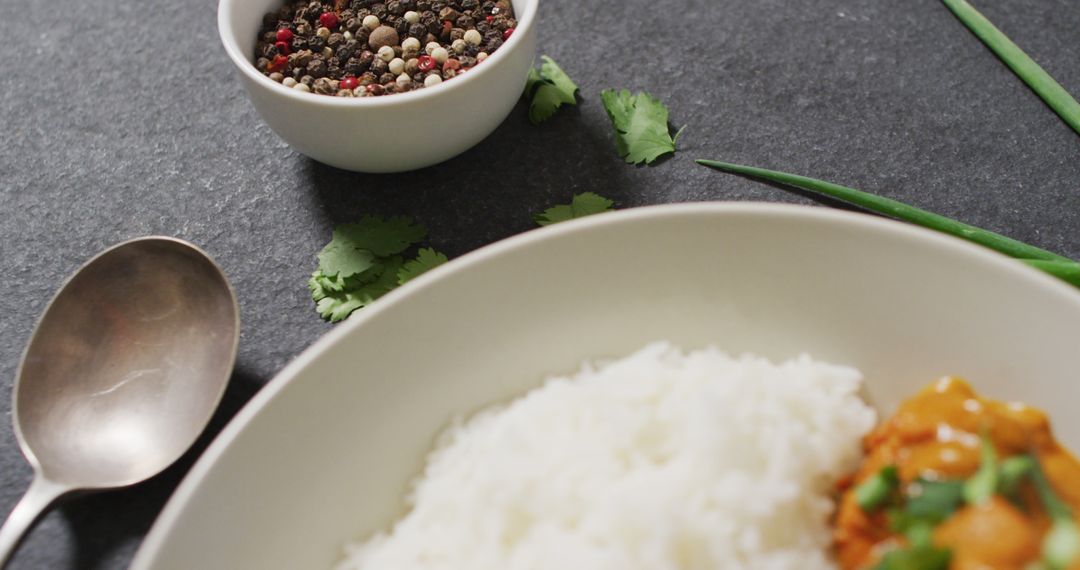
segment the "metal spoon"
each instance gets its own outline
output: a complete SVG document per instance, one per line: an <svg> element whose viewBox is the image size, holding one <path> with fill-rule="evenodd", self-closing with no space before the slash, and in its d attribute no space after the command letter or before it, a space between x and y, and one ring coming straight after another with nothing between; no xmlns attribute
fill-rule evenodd
<svg viewBox="0 0 1080 570"><path fill-rule="evenodd" d="M0 530L0 566L4 565L24 535L56 499L74 490L96 490L127 486L156 475L182 455L204 429L223 394L234 364L239 332L238 309L234 293L222 271L203 251L181 240L163 237L147 237L120 243L90 260L71 276L45 310L24 353L13 389L12 412L16 437L36 476Z"/></svg>

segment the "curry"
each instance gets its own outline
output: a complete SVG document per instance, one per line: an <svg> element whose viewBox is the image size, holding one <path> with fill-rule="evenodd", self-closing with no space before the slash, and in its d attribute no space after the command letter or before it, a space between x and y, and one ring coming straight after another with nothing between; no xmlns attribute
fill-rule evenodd
<svg viewBox="0 0 1080 570"><path fill-rule="evenodd" d="M1046 414L1032 407L980 398L963 379L946 378L931 385L901 405L896 414L865 437L866 460L851 481L844 482L834 537L838 561L844 570L907 568L966 570L1047 569L1080 570L1080 533L1076 516L1080 511L1080 463L1054 439Z"/></svg>

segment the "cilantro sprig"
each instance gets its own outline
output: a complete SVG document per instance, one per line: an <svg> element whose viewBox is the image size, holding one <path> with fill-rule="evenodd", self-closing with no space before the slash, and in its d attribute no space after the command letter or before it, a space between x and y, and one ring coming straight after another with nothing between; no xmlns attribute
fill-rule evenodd
<svg viewBox="0 0 1080 570"><path fill-rule="evenodd" d="M577 105L576 94L579 88L555 61L545 55L539 70L535 68L531 69L526 83L525 96L529 101L529 119L532 124L537 125L547 120L563 105Z"/></svg>
<svg viewBox="0 0 1080 570"><path fill-rule="evenodd" d="M586 192L581 194L574 195L570 204L556 205L535 216L534 221L539 225L544 226L573 219L610 211L614 203L613 201L591 192Z"/></svg>
<svg viewBox="0 0 1080 570"><path fill-rule="evenodd" d="M369 305L398 286L428 270L447 261L446 256L429 248L419 250L415 259L406 261L404 253L426 237L426 229L410 218L400 216L388 218L365 216L357 223L339 225L334 229L331 240L318 255L319 266L307 282L318 312L326 321L337 322L343 320L356 310Z"/></svg>
<svg viewBox="0 0 1080 570"><path fill-rule="evenodd" d="M677 141L684 127L671 137L668 120L669 112L667 108L660 100L645 92L632 93L627 90L608 89L601 92L602 102L615 130L615 142L618 155L630 164L650 164L661 156L675 152Z"/></svg>

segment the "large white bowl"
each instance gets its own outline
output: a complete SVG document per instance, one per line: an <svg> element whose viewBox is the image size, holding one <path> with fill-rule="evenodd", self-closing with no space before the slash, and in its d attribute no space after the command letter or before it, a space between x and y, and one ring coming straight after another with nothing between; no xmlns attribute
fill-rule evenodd
<svg viewBox="0 0 1080 570"><path fill-rule="evenodd" d="M519 23L509 40L486 60L465 74L434 87L381 97L343 98L304 93L275 82L258 71L252 64L257 34L264 14L281 6L284 0L220 0L218 11L219 33L226 52L235 65L248 95L261 116L278 135L298 151L318 161L344 169L366 172L396 172L416 169L442 162L476 145L502 122L520 97L535 53L537 0L511 0Z"/></svg>
<svg viewBox="0 0 1080 570"><path fill-rule="evenodd" d="M1080 292L993 252L935 233L867 216L816 208L753 204L697 204L645 208L596 216L524 234L472 253L417 279L349 319L292 362L238 414L191 471L157 521L134 562L134 569L328 568L340 557L342 544L388 524L399 513L406 482L417 473L435 435L452 416L523 393L551 373L575 371L583 359L624 355L656 339L668 339L689 348L713 344L732 352L751 351L781 360L807 350L817 358L856 366L865 372L868 398L885 411L923 385L945 374L964 375L988 396L1026 401L1049 410L1063 442L1080 449L1080 384L1075 376L1080 364Z"/></svg>

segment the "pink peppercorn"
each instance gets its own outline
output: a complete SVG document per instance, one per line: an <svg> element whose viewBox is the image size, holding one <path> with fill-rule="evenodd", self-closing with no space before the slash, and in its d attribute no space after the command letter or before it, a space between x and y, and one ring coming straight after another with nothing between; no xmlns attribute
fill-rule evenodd
<svg viewBox="0 0 1080 570"><path fill-rule="evenodd" d="M422 55L418 57L418 67L420 71L427 72L432 70L436 67L437 63L431 56L427 55Z"/></svg>
<svg viewBox="0 0 1080 570"><path fill-rule="evenodd" d="M321 26L330 29L336 28L339 23L339 19L336 13L332 12L326 12L321 14L319 18L319 22Z"/></svg>
<svg viewBox="0 0 1080 570"><path fill-rule="evenodd" d="M444 63L442 67L443 72L451 70L458 71L461 67L461 62L456 59L447 59Z"/></svg>
<svg viewBox="0 0 1080 570"><path fill-rule="evenodd" d="M280 54L285 55L289 55L289 44L284 41L278 41L275 43L275 47Z"/></svg>
<svg viewBox="0 0 1080 570"><path fill-rule="evenodd" d="M288 58L283 55L279 54L272 59L267 68L268 71L273 72L281 71L285 67L288 62Z"/></svg>
<svg viewBox="0 0 1080 570"><path fill-rule="evenodd" d="M294 36L293 32L287 28L280 28L276 33L276 41L289 43L293 40Z"/></svg>
<svg viewBox="0 0 1080 570"><path fill-rule="evenodd" d="M507 28L503 33L503 40L505 41L509 39L513 33L514 32L514 28Z"/></svg>
<svg viewBox="0 0 1080 570"><path fill-rule="evenodd" d="M359 83L358 79L354 76L346 76L340 81L339 86L340 89L350 90L354 89L358 87Z"/></svg>

